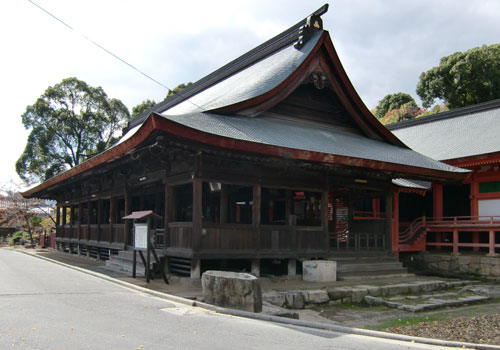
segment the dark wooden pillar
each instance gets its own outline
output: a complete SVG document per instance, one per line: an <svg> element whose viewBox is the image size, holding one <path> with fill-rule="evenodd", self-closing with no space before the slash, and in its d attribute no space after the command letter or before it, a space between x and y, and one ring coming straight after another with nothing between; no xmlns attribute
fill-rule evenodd
<svg viewBox="0 0 500 350"><path fill-rule="evenodd" d="M130 192L128 186L127 187L126 185L124 194L125 208L125 216L131 214L132 204L132 200ZM124 220L125 222L124 244L131 244L132 240L131 239L131 220Z"/></svg>
<svg viewBox="0 0 500 350"><path fill-rule="evenodd" d="M142 193L139 197L139 210L154 210L154 208L145 208L145 195L143 194Z"/></svg>
<svg viewBox="0 0 500 350"><path fill-rule="evenodd" d="M260 236L261 214L261 206L262 188L261 184L254 184L253 187L253 200L252 213L253 235L253 246L255 250L260 250Z"/></svg>
<svg viewBox="0 0 500 350"><path fill-rule="evenodd" d="M328 226L328 204L329 200L328 195L328 190L326 190L322 192L321 199L321 223L324 234L325 246L325 250L329 251L330 247L330 240Z"/></svg>
<svg viewBox="0 0 500 350"><path fill-rule="evenodd" d="M110 242L115 242L115 238L113 235L113 225L116 221L116 217L117 199L113 197L109 199L110 203L109 208L109 221L108 219L109 228L108 226Z"/></svg>
<svg viewBox="0 0 500 350"><path fill-rule="evenodd" d="M220 201L220 222L221 224L229 222L228 221L228 185L224 184L221 184Z"/></svg>
<svg viewBox="0 0 500 350"><path fill-rule="evenodd" d="M385 249L387 250L391 250L392 246L391 241L392 243L392 230L393 208L393 191L392 189L388 189L386 194L385 203L386 223L386 227L384 241Z"/></svg>
<svg viewBox="0 0 500 350"><path fill-rule="evenodd" d="M170 246L170 238L169 223L175 220L175 206L174 189L170 184L165 184L164 213L163 212L164 218L164 244L165 248Z"/></svg>
<svg viewBox="0 0 500 350"><path fill-rule="evenodd" d="M87 230L89 238L89 240L90 240L92 236L91 234L91 230L92 214L92 204L90 200L88 200L87 203Z"/></svg>
<svg viewBox="0 0 500 350"><path fill-rule="evenodd" d="M81 228L83 217L83 204L80 202L78 206L78 223L79 227L78 229L79 233L79 237L77 238L81 239L82 237L82 226ZM88 237L87 238L88 240Z"/></svg>
<svg viewBox="0 0 500 350"><path fill-rule="evenodd" d="M103 200L99 198L97 201L97 227L98 237L98 241L101 241L102 237L101 232L101 227L103 219Z"/></svg>
<svg viewBox="0 0 500 350"><path fill-rule="evenodd" d="M59 206L57 206L56 213L56 226L62 225L61 224L61 207Z"/></svg>
<svg viewBox="0 0 500 350"><path fill-rule="evenodd" d="M193 252L199 251L201 242L202 220L202 180L198 178L194 178L192 183L193 189L192 217L192 248ZM190 277L194 279L199 279L201 274L201 263L200 259L192 259L191 268L191 272Z"/></svg>
<svg viewBox="0 0 500 350"><path fill-rule="evenodd" d="M73 225L74 223L74 218L75 220L74 215L75 217L74 212L74 206L72 205L70 205L70 225Z"/></svg>
<svg viewBox="0 0 500 350"><path fill-rule="evenodd" d="M292 213L292 202L293 204L292 197L292 191L290 190L286 190L285 193L285 213L285 217L288 221L288 219Z"/></svg>
<svg viewBox="0 0 500 350"><path fill-rule="evenodd" d="M202 225L202 180L198 178L194 178L192 183L193 189L192 219L192 247L193 251L199 250L200 244Z"/></svg>
<svg viewBox="0 0 500 350"><path fill-rule="evenodd" d="M159 215L162 215L162 213L160 213L162 197L161 191L159 189L155 194L154 212Z"/></svg>
<svg viewBox="0 0 500 350"><path fill-rule="evenodd" d="M70 229L69 227L70 233L70 238L75 239L77 235L75 235L76 231L74 227L73 228L74 220L74 207L75 206L71 205L69 207L69 221Z"/></svg>
<svg viewBox="0 0 500 350"><path fill-rule="evenodd" d="M64 206L62 208L62 224L63 226L67 224L67 208L68 207Z"/></svg>

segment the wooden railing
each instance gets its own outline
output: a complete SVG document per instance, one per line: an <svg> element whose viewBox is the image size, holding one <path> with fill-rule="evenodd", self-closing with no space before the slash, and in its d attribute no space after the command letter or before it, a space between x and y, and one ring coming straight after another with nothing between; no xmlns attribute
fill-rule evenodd
<svg viewBox="0 0 500 350"><path fill-rule="evenodd" d="M353 218L356 220L385 220L385 213L375 213L372 211L354 211L353 214Z"/></svg>
<svg viewBox="0 0 500 350"><path fill-rule="evenodd" d="M262 225L260 229L260 248L263 250L292 250L295 246L296 237L294 237L292 230L290 226L272 225Z"/></svg>
<svg viewBox="0 0 500 350"><path fill-rule="evenodd" d="M250 250L254 248L253 241L253 226L246 224L204 224L202 228L200 250Z"/></svg>
<svg viewBox="0 0 500 350"><path fill-rule="evenodd" d="M112 224L111 227L111 242L123 243L127 243L125 241L125 224Z"/></svg>
<svg viewBox="0 0 500 350"><path fill-rule="evenodd" d="M57 226L56 230L58 238L78 239L80 241L86 241L91 240L103 242L108 242L125 243L125 224L105 224L95 225L97 224L90 225L84 224L82 225L63 225Z"/></svg>
<svg viewBox="0 0 500 350"><path fill-rule="evenodd" d="M458 252L460 247L465 247L477 249L482 248L488 248L489 253L494 254L496 248L500 248L500 244L495 243L496 233L500 231L500 216L459 216L455 217L431 218L421 217L413 221L407 229L399 235L399 245L410 245L429 233L435 233L437 238L435 242L426 242L426 246L432 246L437 248L446 247L452 247L453 252ZM469 232L478 237L479 232L488 232L488 243L480 243L476 237L475 242L460 242L459 232ZM448 233L452 235L451 239L443 242L441 239L441 233Z"/></svg>
<svg viewBox="0 0 500 350"><path fill-rule="evenodd" d="M422 216L414 220L403 232L399 233L399 244L410 244L414 242L424 234L425 234L426 217Z"/></svg>
<svg viewBox="0 0 500 350"><path fill-rule="evenodd" d="M364 250L373 249L380 250L385 249L386 245L386 239L385 233L378 233L347 232L343 233L330 233L330 247L334 249L341 250Z"/></svg>
<svg viewBox="0 0 500 350"><path fill-rule="evenodd" d="M325 249L325 235L321 226L264 225L259 226L260 235L256 240L255 233L255 226L248 224L224 224L204 223L202 227L199 249L204 251L213 250L221 251L224 250L233 251L256 250L262 250L267 252L275 250L294 250L298 251L305 250L320 250ZM175 222L168 224L169 232L167 237L165 237L166 246L172 248L192 248L192 223L188 222Z"/></svg>
<svg viewBox="0 0 500 350"><path fill-rule="evenodd" d="M168 244L168 247L179 248L192 248L192 222L173 222L168 224L169 232L167 240Z"/></svg>
<svg viewBox="0 0 500 350"><path fill-rule="evenodd" d="M325 232L321 226L295 226L296 234L296 245L295 249L300 251L301 250L324 250L325 248Z"/></svg>
<svg viewBox="0 0 500 350"><path fill-rule="evenodd" d="M98 241L99 239L99 225L95 224L91 224L90 226L89 224L89 240Z"/></svg>

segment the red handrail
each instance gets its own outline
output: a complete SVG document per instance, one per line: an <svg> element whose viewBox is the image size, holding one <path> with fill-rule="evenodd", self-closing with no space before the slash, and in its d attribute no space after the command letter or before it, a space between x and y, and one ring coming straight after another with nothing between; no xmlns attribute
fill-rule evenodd
<svg viewBox="0 0 500 350"><path fill-rule="evenodd" d="M416 219L410 224L406 230L399 234L399 243L402 244L408 244L415 241L425 232L426 218L427 217L423 216Z"/></svg>
<svg viewBox="0 0 500 350"><path fill-rule="evenodd" d="M444 227L449 227L451 231L452 229L467 226L473 226L479 229L482 228L500 227L500 216L460 216L436 218L431 218L427 219L424 215L414 220L405 231L399 233L399 244L408 244L416 241L425 233L427 229L435 227L443 228Z"/></svg>

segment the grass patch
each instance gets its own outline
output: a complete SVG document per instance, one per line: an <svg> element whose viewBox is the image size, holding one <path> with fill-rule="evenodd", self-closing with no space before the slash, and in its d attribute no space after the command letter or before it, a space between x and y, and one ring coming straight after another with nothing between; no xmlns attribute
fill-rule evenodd
<svg viewBox="0 0 500 350"><path fill-rule="evenodd" d="M364 327L372 330L383 330L389 328L405 326L409 326L416 325L421 323L446 320L454 318L453 316L444 314L434 314L436 315L420 316L410 317L404 318L400 318L387 321L377 325L371 325Z"/></svg>
<svg viewBox="0 0 500 350"><path fill-rule="evenodd" d="M360 311L363 310L363 311L370 310L377 311L390 309L387 307L382 305L372 306L371 306L367 304L359 303L353 304L355 303L341 303L343 304L338 304L334 306L331 307L336 308L338 308L344 310Z"/></svg>

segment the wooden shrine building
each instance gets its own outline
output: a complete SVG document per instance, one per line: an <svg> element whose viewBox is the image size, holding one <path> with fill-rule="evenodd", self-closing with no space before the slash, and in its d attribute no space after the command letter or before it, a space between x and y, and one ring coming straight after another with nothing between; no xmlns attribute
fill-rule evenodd
<svg viewBox="0 0 500 350"><path fill-rule="evenodd" d="M404 178L443 182L464 179L465 171L431 159L411 150L376 120L363 103L346 75L327 31L323 29L321 15L328 9L326 5L306 19L219 69L130 122L127 133L118 144L93 158L25 192L23 196L57 199L57 242L62 249L76 253L90 251L102 254L125 249L132 243L131 226L121 218L136 210L152 210L165 218L156 226L155 244L161 255L169 262L185 262L192 278L209 267L244 263L257 275L262 263L281 260L293 271L298 258L327 258L344 249L391 250L391 231L393 179Z"/></svg>

